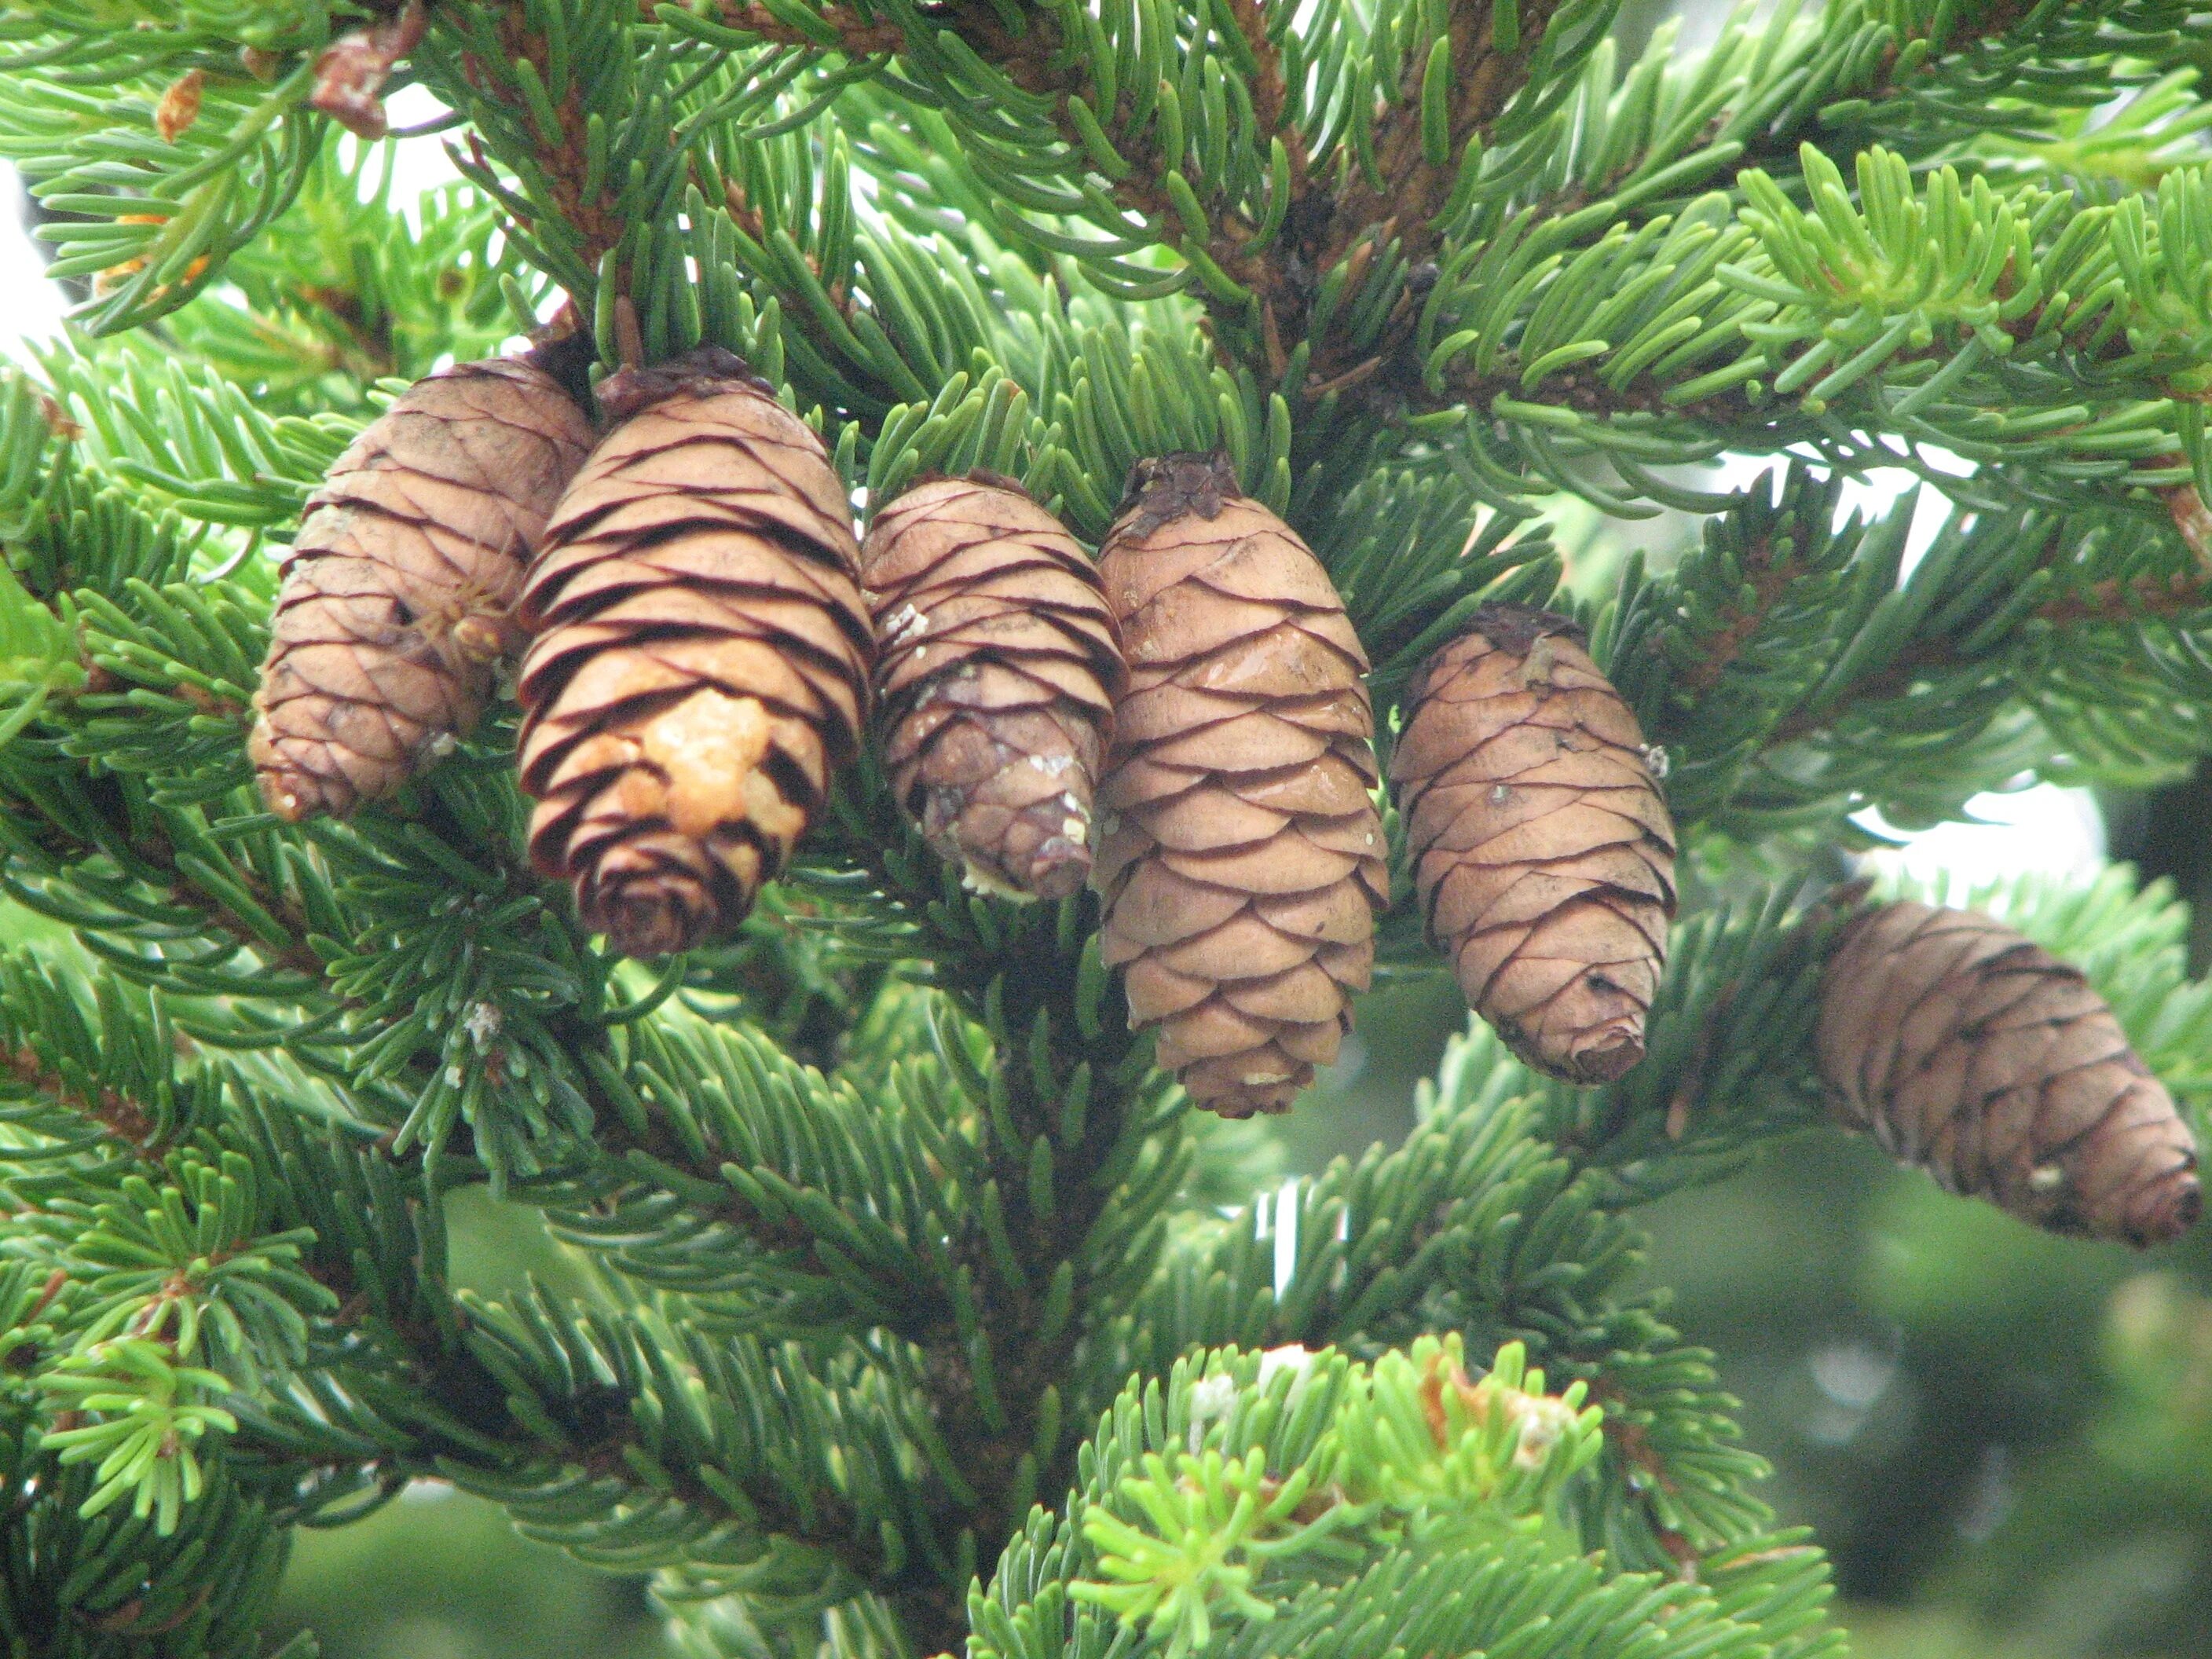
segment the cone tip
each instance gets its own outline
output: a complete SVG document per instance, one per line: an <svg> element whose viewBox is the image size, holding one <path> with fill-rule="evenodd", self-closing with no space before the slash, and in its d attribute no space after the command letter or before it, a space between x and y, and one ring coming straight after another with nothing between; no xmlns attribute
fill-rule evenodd
<svg viewBox="0 0 2212 1659"><path fill-rule="evenodd" d="M1493 601L1480 605L1470 618L1462 637L1480 635L1498 648L1524 654L1540 637L1563 636L1578 644L1587 643L1587 629L1572 617L1527 605L1505 601Z"/></svg>
<svg viewBox="0 0 2212 1659"><path fill-rule="evenodd" d="M774 389L735 353L716 345L703 345L662 362L620 371L606 379L599 388L599 404L611 420L626 421L652 405L680 395L710 396L741 386L772 398Z"/></svg>
<svg viewBox="0 0 2212 1659"><path fill-rule="evenodd" d="M284 757L274 735L267 732L265 720L249 747L257 763L256 787L265 809L287 823L298 824L312 817L326 815L342 818L349 815L356 798L340 781L325 780L304 770Z"/></svg>
<svg viewBox="0 0 2212 1659"><path fill-rule="evenodd" d="M1642 1061L1646 1051L1643 1033L1638 1029L1618 1029L1602 1034L1599 1044L1580 1049L1569 1056L1565 1068L1570 1081L1595 1086L1616 1081Z"/></svg>
<svg viewBox="0 0 2212 1659"><path fill-rule="evenodd" d="M580 909L586 926L606 935L610 945L623 955L641 959L672 955L702 945L717 929L719 918L710 896L696 881L681 874L653 871L616 882L588 896L580 895Z"/></svg>
<svg viewBox="0 0 2212 1659"><path fill-rule="evenodd" d="M2169 1170L2138 1195L2130 1207L2125 1233L2126 1240L2139 1249L2173 1242L2193 1227L2202 1215L2203 1193L2192 1158Z"/></svg>
<svg viewBox="0 0 2212 1659"><path fill-rule="evenodd" d="M1118 513L1123 533L1142 537L1161 526L1193 514L1209 520L1218 516L1224 503L1243 495L1235 470L1225 453L1176 452L1136 460L1130 471Z"/></svg>
<svg viewBox="0 0 2212 1659"><path fill-rule="evenodd" d="M1029 890L1042 901L1054 902L1070 896L1083 889L1093 865L1091 854L1087 848L1063 841L1042 848L1029 866Z"/></svg>

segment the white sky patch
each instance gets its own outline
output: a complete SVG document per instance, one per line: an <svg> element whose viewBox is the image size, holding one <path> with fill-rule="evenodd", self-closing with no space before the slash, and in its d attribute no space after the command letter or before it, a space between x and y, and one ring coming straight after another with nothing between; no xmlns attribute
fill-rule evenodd
<svg viewBox="0 0 2212 1659"><path fill-rule="evenodd" d="M10 164L0 163L0 193L5 196L4 208L0 208L0 356L17 361L25 360L21 347L26 341L49 339L60 331L67 302L62 289L45 279L41 249L31 239L26 219L27 200L19 185L17 172Z"/></svg>
<svg viewBox="0 0 2212 1659"><path fill-rule="evenodd" d="M1979 794L1966 804L1967 817L1909 836L1900 847L1873 852L1865 860L1872 872L1900 873L1917 881L1931 881L1949 872L1977 881L2027 873L2087 877L2104 863L2107 852L2105 824L2090 791L2040 784L2019 791ZM1871 809L1855 820L1878 834L1896 835Z"/></svg>

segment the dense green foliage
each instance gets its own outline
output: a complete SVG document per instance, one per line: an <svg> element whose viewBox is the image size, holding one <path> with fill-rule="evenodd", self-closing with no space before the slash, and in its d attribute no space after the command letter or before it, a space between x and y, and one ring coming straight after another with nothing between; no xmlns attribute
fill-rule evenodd
<svg viewBox="0 0 2212 1659"><path fill-rule="evenodd" d="M526 1534L654 1583L697 1651L719 1656L1497 1653L1796 1659L1838 1651L1818 1549L1772 1527L1711 1367L1637 1280L1639 1206L1727 1173L1819 1114L1807 1042L1828 927L1820 885L1863 808L1921 823L2016 775L2142 783L2212 750L2203 394L2212 380L2212 183L2189 89L2212 16L2178 0L1849 0L1731 23L1708 51L1615 57L1613 0L773 3L441 0L401 80L428 88L465 184L417 204L312 107L319 50L356 20L343 6L75 0L0 10L0 141L54 216L58 275L93 278L78 332L0 390L0 893L60 931L0 951L0 1636L25 1654L252 1654L295 1527L341 1524L431 1474L501 1504ZM1454 1046L1409 1135L1259 1207L1247 1131L1196 1121L1125 1026L1086 897L1027 910L960 890L862 768L736 942L656 966L610 958L524 864L504 716L388 808L292 830L256 809L242 742L280 550L319 473L398 383L527 328L568 297L611 361L712 341L744 354L821 433L864 503L933 467L1012 472L1094 539L1137 457L1217 446L1322 556L1373 659L1378 707L1484 599L1571 606L1670 763L1691 900L1641 1068L1582 1093L1531 1077L1480 1032ZM2179 968L2172 912L2118 884L2022 897L2017 920L2084 962L2161 1074L2202 1114L2211 998ZM480 1297L451 1285L445 1209L472 1185L529 1207L591 1265L582 1286ZM1563 586L1548 507L1702 515L1699 545L1629 560L1602 593ZM1914 467L1959 507L1925 554L1907 559L1908 510L1838 522L1834 473ZM1438 973L1403 905L1381 941L1391 975ZM1693 465L1729 451L1778 458L1741 492L1710 488Z"/></svg>

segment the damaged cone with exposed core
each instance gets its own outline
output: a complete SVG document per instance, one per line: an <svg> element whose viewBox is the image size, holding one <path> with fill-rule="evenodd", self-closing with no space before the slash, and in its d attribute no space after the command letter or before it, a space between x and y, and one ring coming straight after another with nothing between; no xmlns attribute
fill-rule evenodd
<svg viewBox="0 0 2212 1659"><path fill-rule="evenodd" d="M963 869L970 887L1021 898L1061 898L1080 889L1092 865L1092 798L1125 676L1117 631L1089 558L1060 524L1011 481L981 476L928 481L902 495L877 514L860 553L863 583L874 615L879 654L876 674L884 762L896 799L940 854Z"/></svg>
<svg viewBox="0 0 2212 1659"><path fill-rule="evenodd" d="M1282 1110L1335 1054L1350 1024L1349 997L1369 984L1375 916L1389 896L1382 832L1370 793L1376 781L1364 652L1324 568L1298 538L1263 506L1242 495L1226 459L1182 454L1139 463L1100 560L1108 600L1121 627L1130 678L1101 795L1102 839L1093 879L1104 896L1103 961L1123 969L1132 1029L1158 1028L1158 1064L1176 1073L1195 1103L1230 1117Z"/></svg>
<svg viewBox="0 0 2212 1659"><path fill-rule="evenodd" d="M2148 1245L2177 1237L2195 1222L2202 1206L2194 1139L2167 1091L2135 1055L2114 1014L2079 972L1988 915L1905 902L1874 908L1846 924L1825 968L1815 1041L1818 1066L1833 1116L1848 1127L1869 1133L1897 1159L1928 1168L1948 1190L1987 1198L2018 1217L2053 1231Z"/></svg>
<svg viewBox="0 0 2212 1659"><path fill-rule="evenodd" d="M706 347L665 365L617 374L602 386L600 402L619 425L597 449L558 506L523 599L524 613L540 629L521 668L520 783L537 801L529 837L533 864L544 875L573 878L580 917L629 955L650 956L686 949L735 928L763 883L778 874L827 796L834 770L857 757L872 644L846 491L819 441L728 352Z"/></svg>
<svg viewBox="0 0 2212 1659"><path fill-rule="evenodd" d="M248 749L268 807L287 821L349 813L359 802L390 795L427 761L473 727L492 693L497 664L521 642L512 610L550 510L595 441L589 418L554 378L524 361L498 360L456 366L416 385L357 437L313 495L283 574Z"/></svg>
<svg viewBox="0 0 2212 1659"><path fill-rule="evenodd" d="M1393 756L1392 776L1430 939L1449 957L1468 1000L1525 1063L1575 1083L1596 1084L1619 1078L1644 1057L1647 1015L1659 983L1674 904L1673 826L1633 714L1584 650L1572 620L1523 605L1487 605L1475 613L1468 632L1429 659L1407 694L1409 714Z"/></svg>

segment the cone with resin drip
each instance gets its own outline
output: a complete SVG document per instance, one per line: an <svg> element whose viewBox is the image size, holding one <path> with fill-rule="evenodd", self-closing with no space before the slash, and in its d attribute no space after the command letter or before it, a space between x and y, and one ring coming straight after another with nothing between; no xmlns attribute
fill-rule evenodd
<svg viewBox="0 0 2212 1659"><path fill-rule="evenodd" d="M1658 985L1675 903L1673 825L1633 714L1583 649L1579 628L1566 617L1502 603L1479 609L1465 634L1433 656L1413 683L1391 770L1429 936L1451 961L1468 1000L1526 1063L1577 1084L1611 1081L1644 1057L1645 1020Z"/></svg>
<svg viewBox="0 0 2212 1659"><path fill-rule="evenodd" d="M595 441L589 419L557 380L526 361L497 360L457 366L416 384L358 436L314 494L283 573L248 747L269 809L289 821L349 814L360 802L387 796L475 725L493 691L496 665L521 643L511 611L552 507Z"/></svg>
<svg viewBox="0 0 2212 1659"><path fill-rule="evenodd" d="M1103 960L1123 969L1132 1028L1158 1028L1158 1063L1176 1072L1196 1103L1231 1117L1282 1110L1335 1054L1350 1022L1349 997L1369 983L1374 918L1388 897L1382 830L1370 793L1376 780L1364 651L1325 571L1306 545L1265 507L1243 495L1225 459L1178 454L1139 463L1100 560L1108 602L1121 624L1130 675L1102 794L1103 830L1094 879L1104 896Z"/></svg>
<svg viewBox="0 0 2212 1659"><path fill-rule="evenodd" d="M981 474L923 482L878 513L860 553L863 583L874 616L879 653L876 673L884 759L896 799L934 848L977 889L1022 898L1060 899L1080 889L1092 866L1092 800L1125 674L1116 626L1104 603L1093 563L1062 526L1012 481Z"/></svg>
<svg viewBox="0 0 2212 1659"><path fill-rule="evenodd" d="M1874 907L1846 924L1824 970L1815 1042L1819 1069L1834 1117L1871 1135L1899 1160L1926 1167L1949 1190L1985 1198L2039 1227L2146 1246L2176 1237L2195 1222L2202 1207L2194 1138L2169 1094L2135 1054L2113 1013L2078 971L1986 915L1904 902Z"/></svg>
<svg viewBox="0 0 2212 1659"><path fill-rule="evenodd" d="M822 807L835 770L856 757L867 687L872 629L857 581L858 551L844 487L817 439L727 351L704 347L664 365L615 374L600 389L601 405L618 422L560 501L524 596L524 611L540 629L521 667L520 783L537 802L529 835L532 861L544 875L572 878L581 918L629 955L652 956L689 948L734 929Z"/></svg>

